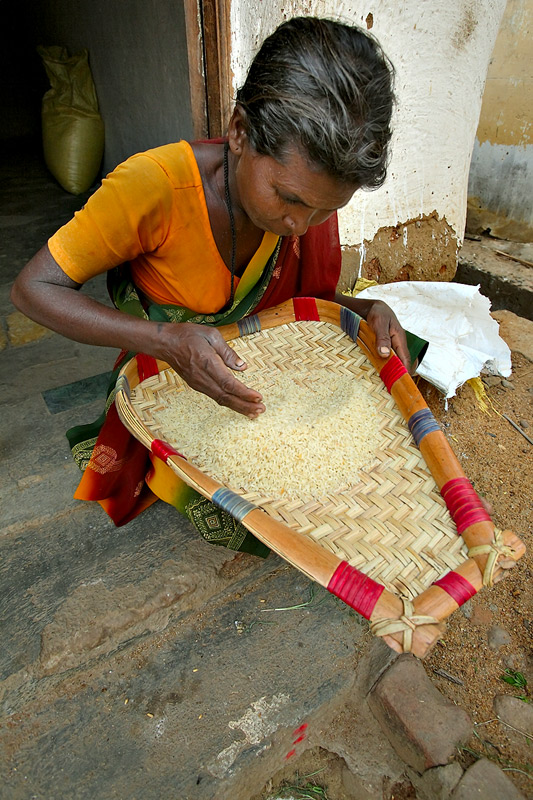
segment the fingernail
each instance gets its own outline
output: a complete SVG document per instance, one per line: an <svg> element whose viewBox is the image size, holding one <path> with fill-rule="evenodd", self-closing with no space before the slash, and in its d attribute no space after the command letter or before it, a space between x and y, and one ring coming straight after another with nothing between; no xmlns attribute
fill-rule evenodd
<svg viewBox="0 0 533 800"><path fill-rule="evenodd" d="M236 362L236 366L239 367L244 365L246 363L241 359L240 359Z"/></svg>
<svg viewBox="0 0 533 800"><path fill-rule="evenodd" d="M383 355L388 355L390 351L388 347L383 346L379 348L379 352Z"/></svg>

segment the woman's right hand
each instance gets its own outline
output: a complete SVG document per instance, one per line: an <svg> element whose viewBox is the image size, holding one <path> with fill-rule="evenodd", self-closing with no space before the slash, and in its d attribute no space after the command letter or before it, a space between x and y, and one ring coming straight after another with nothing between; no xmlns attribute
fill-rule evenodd
<svg viewBox="0 0 533 800"><path fill-rule="evenodd" d="M21 272L14 284L11 297L15 306L33 320L75 341L145 353L168 362L192 388L207 395L220 404L253 418L265 410L260 394L246 386L231 374L230 370L243 371L247 366L226 343L217 328L187 323L159 323L138 318L109 307L79 291L81 287L63 272L45 245L31 260Z"/></svg>
<svg viewBox="0 0 533 800"><path fill-rule="evenodd" d="M234 376L230 370L244 371L247 365L225 341L219 331L213 327L189 323L164 323L160 330L163 347L159 357L166 361L187 383L190 387L210 397L218 403L253 419L266 410L260 393L248 387Z"/></svg>

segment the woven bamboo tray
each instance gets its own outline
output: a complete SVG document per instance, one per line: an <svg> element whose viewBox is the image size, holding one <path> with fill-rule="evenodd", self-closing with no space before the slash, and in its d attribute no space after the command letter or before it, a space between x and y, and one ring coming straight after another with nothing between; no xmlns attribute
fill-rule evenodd
<svg viewBox="0 0 533 800"><path fill-rule="evenodd" d="M219 329L227 341L247 337L244 356L248 364L247 375L255 369L290 369L291 363L341 370L364 382L378 409L380 445L372 465L356 473L349 486L317 500L293 500L226 488L182 457L161 430L158 414L168 393L183 389L183 381L162 362L157 362L158 373L142 381L143 369L135 358L122 370L117 386L116 407L123 422L136 437L188 484L243 523L258 539L370 620L371 629L398 652L411 651L422 658L443 633L443 620L483 586L498 581L525 551L523 543L510 531L497 531L465 476L445 438L414 383L394 354L386 360L377 355L373 333L359 316L335 304L308 298L300 298Z"/></svg>

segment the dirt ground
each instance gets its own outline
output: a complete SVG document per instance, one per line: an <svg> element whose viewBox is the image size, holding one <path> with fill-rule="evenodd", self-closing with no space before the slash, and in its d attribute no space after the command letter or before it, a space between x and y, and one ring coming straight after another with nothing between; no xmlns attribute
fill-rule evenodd
<svg viewBox="0 0 533 800"><path fill-rule="evenodd" d="M533 742L496 718L492 703L497 695L524 696L533 703L533 599L530 586L533 572L533 446L501 414L511 418L529 438L533 440L533 362L520 353L512 352L513 373L506 383L490 377L485 388L490 404L488 412L481 410L471 385L462 386L446 408L441 394L427 382L419 380L419 388L442 427L464 470L478 492L492 504L494 523L502 529L510 528L518 534L528 548L526 554L506 578L491 589L484 589L449 619L444 637L424 662L429 677L444 695L467 711L475 725L475 733L459 756L465 768L483 755L498 764L526 798L533 797ZM344 761L333 754L319 749L306 753L295 766L277 775L257 799L310 797L319 800L350 800L349 776ZM389 800L409 800L417 794L406 776L401 784L383 787L383 797ZM507 669L524 677L528 684L520 689L501 680Z"/></svg>
<svg viewBox="0 0 533 800"><path fill-rule="evenodd" d="M287 767L276 775L262 794L252 798L252 800L354 800L354 797L361 798L368 796L354 780L343 759L335 754L318 747L305 752L298 761L298 768L295 772L294 767ZM416 800L415 790L408 778L404 777L394 783L384 777L382 784L383 800Z"/></svg>
<svg viewBox="0 0 533 800"><path fill-rule="evenodd" d="M294 767L287 767L276 775L262 793L251 800L352 800L369 796L354 779L342 758L321 748L315 748L305 752L298 761L298 768L295 772ZM382 800L416 800L416 792L407 776L403 776L400 780L393 782L384 776L382 783Z"/></svg>
<svg viewBox="0 0 533 800"><path fill-rule="evenodd" d="M531 590L533 565L533 446L500 415L504 414L518 424L529 438L533 440L533 363L519 353L513 353L513 373L508 382L485 388L494 407L487 414L480 410L470 385L465 385L451 401L447 413L436 390L427 384L420 387L433 413L445 427L447 436L465 472L476 488L493 506L493 519L498 527L513 529L527 545L526 554L504 580L492 588L483 590L449 620L443 640L424 662L429 675L441 692L468 712L476 726L474 735L467 746L472 752L463 754L467 762L482 754L498 763L526 797L533 797L533 742L495 719L493 700L497 694L524 695L533 701L533 596ZM524 692L501 680L506 669L521 673L528 682ZM460 684L435 674L436 669L444 670L459 680ZM498 646L498 641L508 641L505 645Z"/></svg>

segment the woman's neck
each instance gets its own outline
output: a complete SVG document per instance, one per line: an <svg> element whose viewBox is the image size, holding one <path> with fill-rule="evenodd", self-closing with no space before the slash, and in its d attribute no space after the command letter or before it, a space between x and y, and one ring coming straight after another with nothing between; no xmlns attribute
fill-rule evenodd
<svg viewBox="0 0 533 800"><path fill-rule="evenodd" d="M212 233L221 256L230 270L231 267L231 255L232 245L231 226L225 198L224 163L224 144L194 143L192 147L195 156L202 181ZM265 233L253 224L240 205L235 178L236 158L230 151L228 155L228 187L236 234L235 275L240 276L259 247Z"/></svg>

